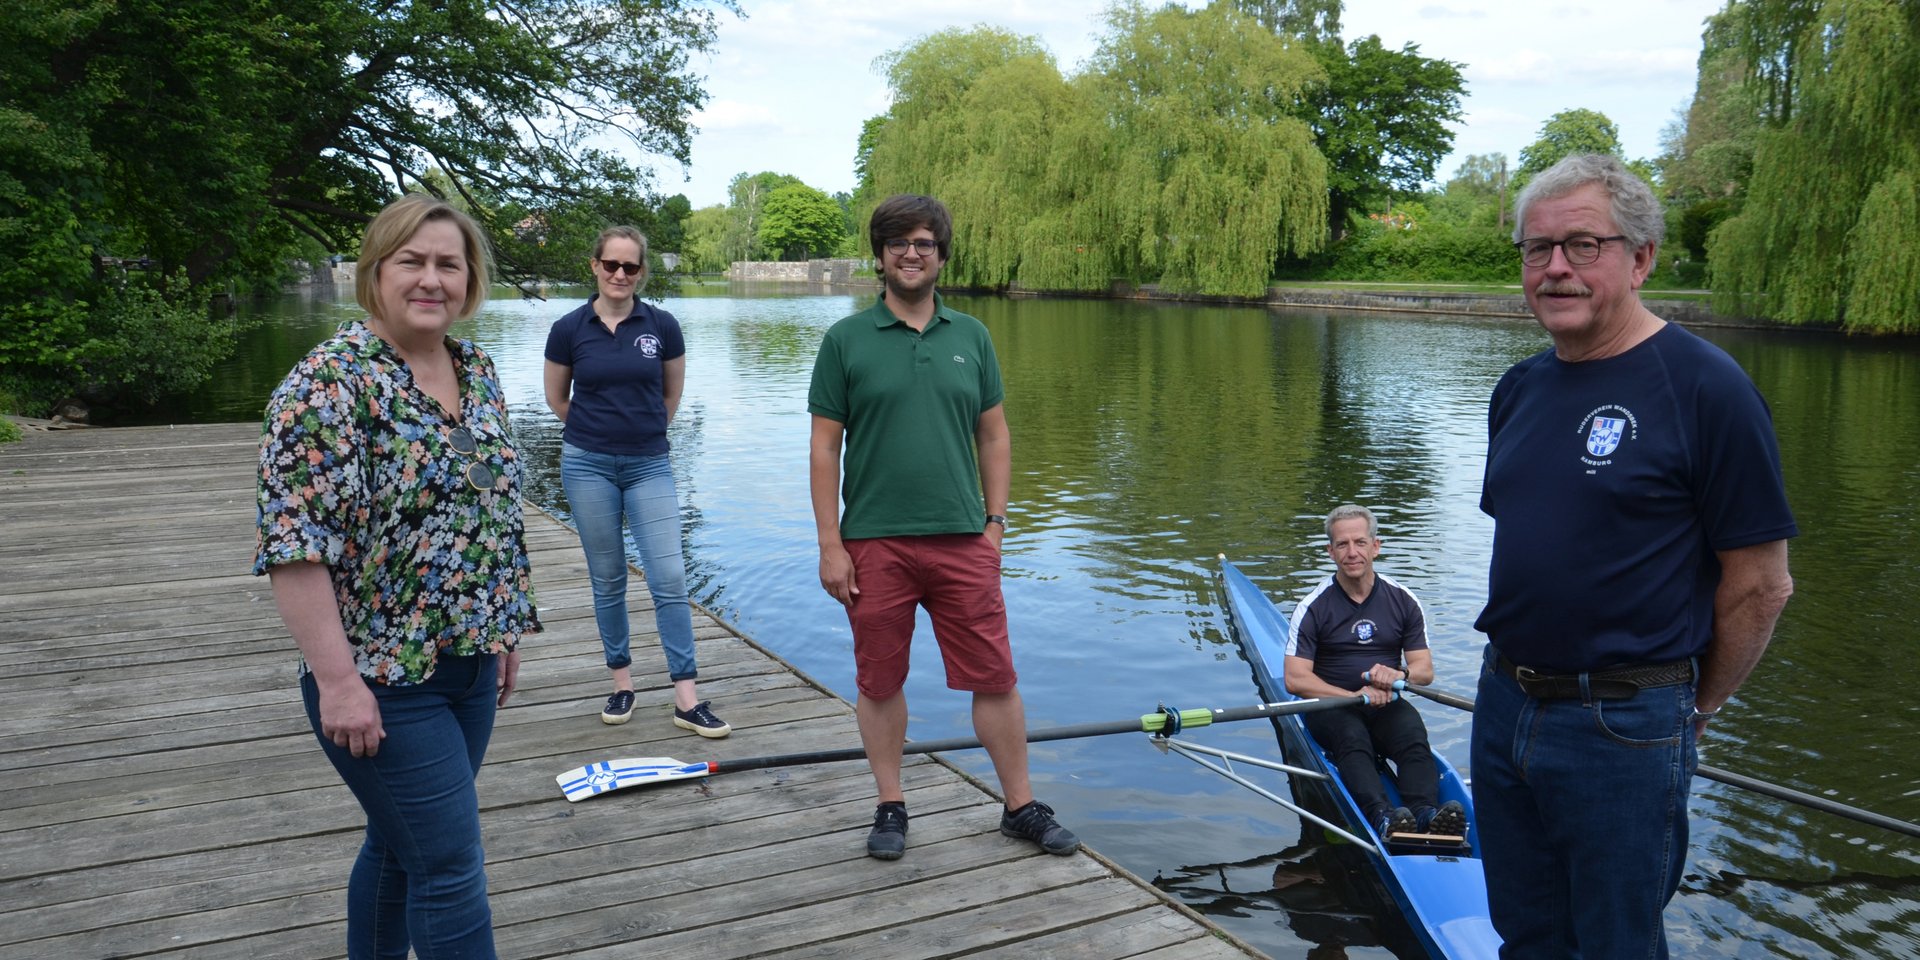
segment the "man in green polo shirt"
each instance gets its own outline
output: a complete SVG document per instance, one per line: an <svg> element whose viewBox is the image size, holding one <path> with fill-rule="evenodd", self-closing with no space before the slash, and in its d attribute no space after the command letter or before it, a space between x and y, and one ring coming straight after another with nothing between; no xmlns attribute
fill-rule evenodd
<svg viewBox="0 0 1920 960"><path fill-rule="evenodd" d="M1010 486L1010 444L999 369L991 338L979 320L945 307L934 286L951 250L951 218L944 205L931 197L902 195L882 201L870 220L869 238L885 289L873 307L837 322L826 334L816 361L807 403L811 416L810 485L819 542L821 586L845 607L854 634L860 731L880 799L868 841L868 855L889 860L903 856L908 821L900 777L908 714L903 692L916 605L927 608L951 688L972 693L974 729L991 758L1007 804L999 830L1061 856L1076 851L1079 842L1032 794L1027 765L1024 708L1018 693L1000 584L1000 551Z"/></svg>

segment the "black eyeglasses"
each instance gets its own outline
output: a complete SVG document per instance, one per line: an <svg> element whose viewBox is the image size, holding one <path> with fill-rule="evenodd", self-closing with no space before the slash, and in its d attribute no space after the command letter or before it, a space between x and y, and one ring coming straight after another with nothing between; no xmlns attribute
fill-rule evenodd
<svg viewBox="0 0 1920 960"><path fill-rule="evenodd" d="M644 264L607 259L600 259L596 258L594 262L598 264L609 275L622 272L629 276L638 275L644 268Z"/></svg>
<svg viewBox="0 0 1920 960"><path fill-rule="evenodd" d="M886 252L895 256L903 256L910 247L921 256L925 257L934 255L938 249L938 243L931 239L915 239L895 238L885 242L883 246Z"/></svg>
<svg viewBox="0 0 1920 960"><path fill-rule="evenodd" d="M1567 263L1574 265L1586 265L1598 260L1607 242L1622 241L1628 239L1623 235L1604 237L1576 235L1560 241L1553 241L1542 238L1532 238L1521 240L1513 245L1521 252L1523 265L1536 268L1546 266L1551 260L1554 248L1559 247L1563 250Z"/></svg>
<svg viewBox="0 0 1920 960"><path fill-rule="evenodd" d="M466 467L464 474L467 481L476 491L485 492L493 490L497 480L497 474L485 462L477 460ZM476 456L478 448L474 436L465 426L455 428L448 434L448 442L455 452L465 456Z"/></svg>

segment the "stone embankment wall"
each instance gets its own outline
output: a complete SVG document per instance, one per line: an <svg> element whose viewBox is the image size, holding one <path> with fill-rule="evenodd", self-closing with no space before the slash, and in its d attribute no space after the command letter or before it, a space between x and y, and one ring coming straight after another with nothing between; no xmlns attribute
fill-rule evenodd
<svg viewBox="0 0 1920 960"><path fill-rule="evenodd" d="M781 262L763 262L741 261L732 263L726 272L727 278L735 280L801 282L836 284L845 284L852 280L856 271L866 268L870 261L857 259L817 259L805 261Z"/></svg>

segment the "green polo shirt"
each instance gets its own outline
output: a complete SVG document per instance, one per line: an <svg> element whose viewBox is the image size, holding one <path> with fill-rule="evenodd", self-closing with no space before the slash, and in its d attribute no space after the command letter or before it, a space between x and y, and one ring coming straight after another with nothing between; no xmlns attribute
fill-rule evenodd
<svg viewBox="0 0 1920 960"><path fill-rule="evenodd" d="M986 521L973 431L982 412L1003 403L1004 393L997 358L988 331L977 319L946 307L936 291L934 317L918 332L896 318L881 298L868 309L837 322L825 336L816 359L808 399L808 412L842 423L845 429L841 495L844 505L840 531L843 539L980 532Z"/></svg>

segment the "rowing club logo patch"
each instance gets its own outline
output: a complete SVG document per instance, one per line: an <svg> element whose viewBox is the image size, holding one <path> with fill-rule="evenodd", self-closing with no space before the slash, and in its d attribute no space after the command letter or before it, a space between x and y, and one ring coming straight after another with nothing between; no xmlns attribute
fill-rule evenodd
<svg viewBox="0 0 1920 960"><path fill-rule="evenodd" d="M656 335L649 333L638 336L633 344L639 348L644 356L650 358L657 357L661 351L661 342Z"/></svg>
<svg viewBox="0 0 1920 960"><path fill-rule="evenodd" d="M1375 638L1377 633L1377 625L1372 620L1362 619L1354 624L1351 632L1358 642L1362 644L1371 644Z"/></svg>
<svg viewBox="0 0 1920 960"><path fill-rule="evenodd" d="M1588 452L1595 456L1603 457L1615 452L1623 435L1626 422L1624 418L1606 417L1595 417L1592 422L1586 445Z"/></svg>
<svg viewBox="0 0 1920 960"><path fill-rule="evenodd" d="M1637 439L1639 424L1636 416L1625 407L1609 404L1592 409L1581 421L1580 430L1584 437L1584 450L1580 459L1589 468L1611 465L1614 456L1626 445ZM1593 469L1588 469L1589 474L1595 473Z"/></svg>

